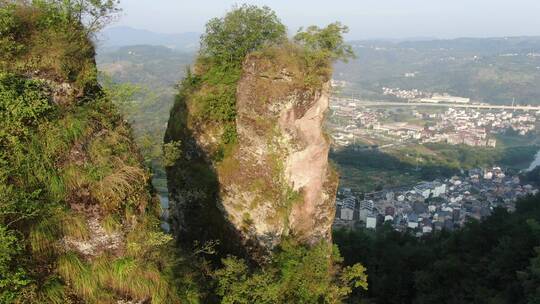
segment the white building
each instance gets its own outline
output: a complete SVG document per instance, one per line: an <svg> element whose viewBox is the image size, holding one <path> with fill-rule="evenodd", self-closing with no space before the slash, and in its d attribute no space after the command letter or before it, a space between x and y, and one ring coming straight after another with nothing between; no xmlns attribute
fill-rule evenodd
<svg viewBox="0 0 540 304"><path fill-rule="evenodd" d="M354 196L349 196L340 201L339 205L341 205L340 219L344 220L351 221L353 220L354 212L356 205L356 200Z"/></svg>
<svg viewBox="0 0 540 304"><path fill-rule="evenodd" d="M420 184L414 187L414 192L418 194L427 199L428 198L430 197L431 193L431 188L426 185L426 183L422 183L424 184Z"/></svg>
<svg viewBox="0 0 540 304"><path fill-rule="evenodd" d="M422 231L424 234L431 233L433 229L432 228L431 226L423 226L422 229Z"/></svg>
<svg viewBox="0 0 540 304"><path fill-rule="evenodd" d="M377 225L377 222L376 217L372 216L368 216L366 220L366 228L371 229L375 229Z"/></svg>
<svg viewBox="0 0 540 304"><path fill-rule="evenodd" d="M427 199L431 196L434 197L438 197L446 193L446 184L445 184L438 182L423 182L425 183L421 183L414 187L414 191L422 196Z"/></svg>
<svg viewBox="0 0 540 304"><path fill-rule="evenodd" d="M413 229L414 229L418 228L419 224L419 220L417 215L413 213L414 214L408 214L407 217L407 227Z"/></svg>
<svg viewBox="0 0 540 304"><path fill-rule="evenodd" d="M419 228L418 227L418 222L413 222L409 221L407 224L407 227L413 229Z"/></svg>
<svg viewBox="0 0 540 304"><path fill-rule="evenodd" d="M374 201L372 200L364 200L360 202L360 209L365 209L371 211L373 210L374 206Z"/></svg>
<svg viewBox="0 0 540 304"><path fill-rule="evenodd" d="M371 211L364 208L361 208L359 212L359 218L361 221L366 222L367 221L367 217L371 214Z"/></svg>
<svg viewBox="0 0 540 304"><path fill-rule="evenodd" d="M347 207L342 207L341 210L340 215L340 219L348 221L352 221L353 219L354 211L355 210Z"/></svg>
<svg viewBox="0 0 540 304"><path fill-rule="evenodd" d="M446 184L438 182L433 182L435 183L432 183L433 188L432 193L433 197L438 197L446 193Z"/></svg>

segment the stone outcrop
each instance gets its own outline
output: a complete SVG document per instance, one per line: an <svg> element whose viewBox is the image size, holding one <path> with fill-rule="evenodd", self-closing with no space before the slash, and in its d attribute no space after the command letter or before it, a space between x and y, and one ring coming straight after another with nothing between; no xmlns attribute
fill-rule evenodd
<svg viewBox="0 0 540 304"><path fill-rule="evenodd" d="M268 252L288 237L307 244L313 244L331 239L331 226L335 213L334 203L337 184L337 174L328 164L329 141L323 130L323 124L329 101L330 87L329 82L307 83L309 71L298 51L276 47L249 55L244 62L242 76L238 83L236 103L238 142L221 161L213 162L206 156L206 163L214 174L217 188L214 198L215 207L221 214L227 224L236 234L250 256L256 260L264 260ZM171 200L176 207L178 226L183 227L177 233L183 237L190 233L188 220L198 215L192 213L195 207L202 212L208 212L213 206L201 205L199 200L188 197L180 184L188 185L194 178L184 177L190 173L178 167L169 171L169 189L172 193ZM192 139L181 139L187 156L193 163L201 154L211 155L220 136L219 129L214 124L197 128L191 132ZM175 122L169 121L169 130ZM209 194L209 190L197 191Z"/></svg>

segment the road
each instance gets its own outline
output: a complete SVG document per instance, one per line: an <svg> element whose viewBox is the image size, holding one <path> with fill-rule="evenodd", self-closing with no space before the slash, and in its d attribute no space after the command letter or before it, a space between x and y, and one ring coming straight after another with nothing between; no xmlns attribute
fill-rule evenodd
<svg viewBox="0 0 540 304"><path fill-rule="evenodd" d="M540 111L540 106L518 106L496 105L480 104L482 105L470 104L442 103L425 103L411 102L407 103L403 102L397 102L375 101L370 101L355 99L346 99L352 102L364 106L394 106L429 107L447 107L462 108L485 109L495 109L510 110L533 111Z"/></svg>

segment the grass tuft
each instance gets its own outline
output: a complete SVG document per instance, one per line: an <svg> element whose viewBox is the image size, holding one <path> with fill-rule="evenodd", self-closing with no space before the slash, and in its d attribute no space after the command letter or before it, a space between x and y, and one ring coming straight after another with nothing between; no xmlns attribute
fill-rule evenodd
<svg viewBox="0 0 540 304"><path fill-rule="evenodd" d="M44 303L59 304L65 304L67 299L65 287L58 279L53 279L48 281L44 284L43 289L40 293L40 302Z"/></svg>
<svg viewBox="0 0 540 304"><path fill-rule="evenodd" d="M104 228L106 232L110 234L116 232L122 228L122 226L119 220L116 215L110 214L105 217L104 218L101 222L102 227Z"/></svg>
<svg viewBox="0 0 540 304"><path fill-rule="evenodd" d="M55 244L57 240L60 236L60 231L58 230L59 224L53 216L52 218L43 221L33 227L30 233L29 238L30 245L32 249L32 252L38 256L50 256L54 254L55 250Z"/></svg>
<svg viewBox="0 0 540 304"><path fill-rule="evenodd" d="M107 210L116 210L121 206L123 202L126 202L129 196L140 189L145 189L147 178L146 172L142 168L120 164L115 167L117 171L107 176L97 183L93 185L92 191L94 195L100 202L103 207Z"/></svg>
<svg viewBox="0 0 540 304"><path fill-rule="evenodd" d="M58 269L59 273L71 284L78 295L82 296L91 303L103 303L110 299L111 295L116 294L137 301L156 303L177 303L173 294L174 288L170 286L160 272L158 268L149 263L143 263L139 260L128 257L116 259L106 256L102 256L90 265L82 261L73 253L68 253L60 258Z"/></svg>
<svg viewBox="0 0 540 304"><path fill-rule="evenodd" d="M87 223L85 219L82 215L72 214L74 213L68 213L63 217L62 222L62 229L65 236L71 237L80 240L87 240L90 236L90 232Z"/></svg>

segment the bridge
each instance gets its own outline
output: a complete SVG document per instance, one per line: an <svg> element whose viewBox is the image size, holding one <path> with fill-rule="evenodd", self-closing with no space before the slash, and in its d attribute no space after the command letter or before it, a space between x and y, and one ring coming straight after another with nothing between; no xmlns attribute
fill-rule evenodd
<svg viewBox="0 0 540 304"><path fill-rule="evenodd" d="M540 106L531 106L527 105L523 106L517 105L512 106L504 105L478 104L470 104L448 103L432 103L410 102L398 102L376 101L371 101L356 99L349 98L345 98L333 97L338 100L343 100L356 103L356 104L364 106L396 106L425 107L446 107L461 108L484 109L496 109L516 111L516 110L523 111L540 111Z"/></svg>

